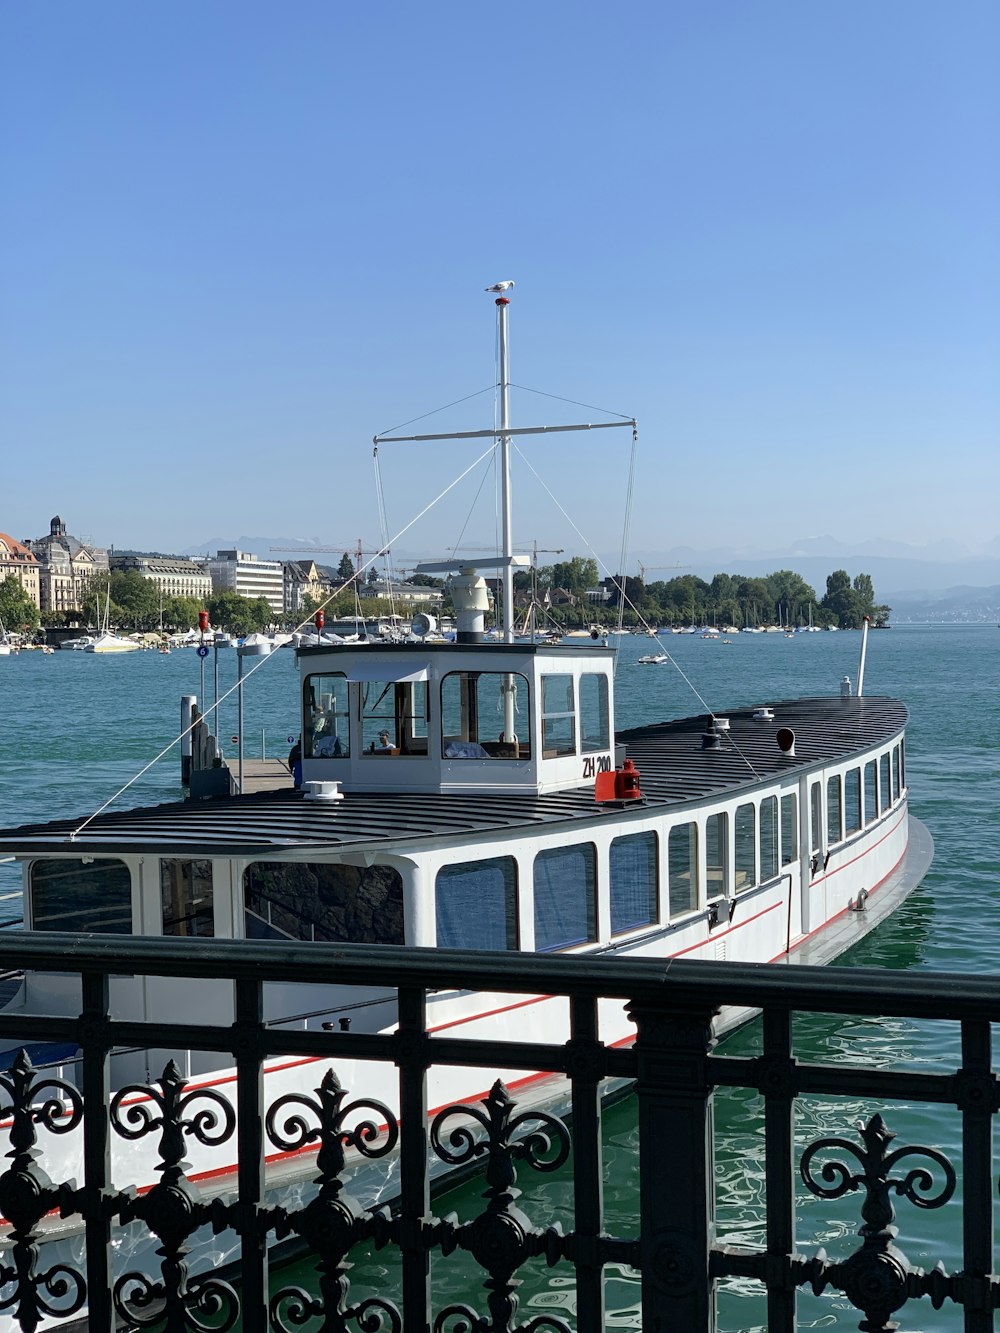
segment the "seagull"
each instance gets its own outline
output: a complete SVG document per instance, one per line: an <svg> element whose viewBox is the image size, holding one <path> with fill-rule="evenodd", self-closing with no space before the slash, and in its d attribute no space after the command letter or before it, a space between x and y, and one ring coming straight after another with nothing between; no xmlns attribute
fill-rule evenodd
<svg viewBox="0 0 1000 1333"><path fill-rule="evenodd" d="M515 284L513 280L506 280L495 284L484 289L486 292L497 293L504 293L509 289L514 287Z"/></svg>

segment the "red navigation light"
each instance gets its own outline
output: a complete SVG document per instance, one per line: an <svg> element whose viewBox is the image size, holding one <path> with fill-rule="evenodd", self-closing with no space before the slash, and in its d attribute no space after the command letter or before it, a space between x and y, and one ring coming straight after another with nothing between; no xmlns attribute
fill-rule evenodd
<svg viewBox="0 0 1000 1333"><path fill-rule="evenodd" d="M321 633L324 627L325 621L325 611L321 608L315 612L314 621L316 627L317 633Z"/></svg>
<svg viewBox="0 0 1000 1333"><path fill-rule="evenodd" d="M198 628L203 633L207 631L209 627L209 615L208 611L203 609L198 612Z"/></svg>

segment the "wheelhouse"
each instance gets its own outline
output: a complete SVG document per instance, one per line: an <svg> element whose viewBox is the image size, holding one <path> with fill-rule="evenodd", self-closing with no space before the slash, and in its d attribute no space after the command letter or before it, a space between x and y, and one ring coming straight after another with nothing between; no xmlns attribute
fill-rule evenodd
<svg viewBox="0 0 1000 1333"><path fill-rule="evenodd" d="M339 781L346 791L398 790L456 792L504 789L538 794L592 784L596 774L614 767L613 651L597 646L580 649L537 645L408 644L390 648L378 644L299 648L302 689L302 781Z"/></svg>

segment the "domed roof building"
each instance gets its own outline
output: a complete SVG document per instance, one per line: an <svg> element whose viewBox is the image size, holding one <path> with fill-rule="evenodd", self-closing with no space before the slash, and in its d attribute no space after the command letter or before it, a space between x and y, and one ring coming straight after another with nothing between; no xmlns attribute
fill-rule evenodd
<svg viewBox="0 0 1000 1333"><path fill-rule="evenodd" d="M51 518L49 534L38 539L26 540L24 544L37 559L40 577L40 607L43 612L73 613L81 611L85 585L94 574L109 572L108 552L68 534L66 524L60 515Z"/></svg>

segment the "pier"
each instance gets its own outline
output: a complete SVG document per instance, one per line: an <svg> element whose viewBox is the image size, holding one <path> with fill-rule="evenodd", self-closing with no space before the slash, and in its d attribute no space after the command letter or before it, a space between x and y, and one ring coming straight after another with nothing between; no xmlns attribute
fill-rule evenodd
<svg viewBox="0 0 1000 1333"><path fill-rule="evenodd" d="M1000 982L995 977L698 962L635 962L370 946L27 934L5 938L6 966L78 976L83 999L78 1014L56 1018L11 1014L0 1017L0 1033L77 1047L57 1068L37 1069L24 1054L0 1078L0 1104L8 1165L0 1179L0 1207L9 1222L0 1259L4 1308L19 1329L86 1310L90 1331L151 1324L150 1309L163 1309L168 1329L192 1327L199 1312L216 1311L215 1329L296 1328L295 1293L269 1263L269 1242L292 1235L317 1264L312 1313L334 1326L392 1329L548 1329L603 1333L605 1267L627 1264L641 1279L642 1328L715 1333L718 1284L737 1277L766 1291L768 1330L794 1330L799 1291L838 1293L869 1333L921 1326L927 1304L954 1306L955 1327L986 1333L1000 1299L993 1240L994 1134L1000 1087L992 1068L991 1023L1000 1017ZM864 1062L807 1063L795 1056L794 1020L812 1013L892 1016L961 1026L961 1055L956 1068L875 1068ZM750 1089L760 1101L766 1244L720 1244L715 1225L714 1098L722 1088ZM498 1041L427 1029L427 996L442 987L567 998L568 1040ZM335 972L339 984L392 989L398 1001L396 1030L364 1034L341 1020L312 1027L264 1022L264 992L270 982L320 983ZM835 1094L884 1106L895 1101L952 1107L962 1120L960 1161L919 1143L894 1142L891 1110L838 1124L806 1143L796 1139L797 1099ZM639 1191L635 1227L613 1235L605 1219L601 1121L606 1081L634 1083L639 1135ZM232 1004L196 1023L152 1023L111 1009L111 979L126 972L134 976L221 979L231 986ZM220 1051L233 1066L236 1081L213 1091L184 1077L176 1061L128 1097L156 1111L128 1117L109 1080L116 1050ZM441 1064L496 1069L552 1071L562 1076L561 1099L541 1106L497 1082L478 1104L428 1109L428 1070ZM432 1203L430 1163L486 1164L486 1189L477 1216L439 1215ZM574 1204L569 1226L526 1215L516 1181L571 1159ZM962 1267L912 1266L903 1250L922 1210L946 1208L961 1242ZM548 1265L576 1284L574 1320L517 1310L519 1279L528 1265ZM140 1197L111 1175L111 1140L159 1135L160 1182ZM186 1176L185 1144L239 1135L239 1176L210 1193ZM351 1305L350 1250L359 1242L400 1256L401 1283L356 1307ZM263 1061L276 1056L332 1062L312 1093L263 1104ZM763 1012L759 1053L739 1058L716 1045L711 1022L721 1004ZM387 1062L398 1071L398 1110L366 1101L364 1087L341 1088L337 1061ZM188 1264L189 1244L205 1226L241 1237L242 1255L235 1280ZM430 1272L459 1250L471 1257L481 1274L480 1294L442 1310ZM855 1222L824 1248L797 1217L795 1182L828 1209L843 1198ZM46 1177L46 1153L70 1123L83 1122L84 1173L77 1181ZM263 1159L302 1152L312 1189L303 1196L268 1196ZM126 1221L147 1229L151 1269L113 1271L112 1235ZM598 1002L624 1002L637 1028L634 1046L609 1049L598 1039ZM357 1186L359 1161L395 1158L397 1189L371 1209ZM86 1239L86 1262L49 1259L44 1234L53 1209ZM807 1223L824 1234L823 1208L815 1208Z"/></svg>

